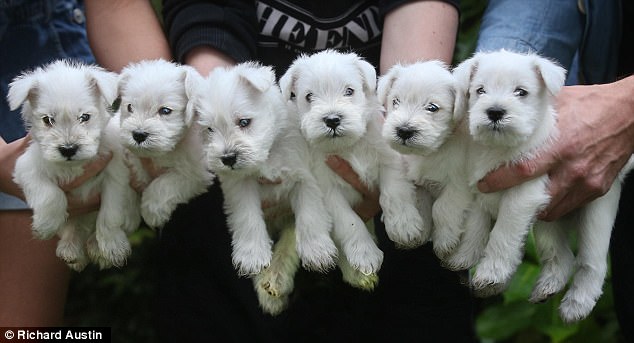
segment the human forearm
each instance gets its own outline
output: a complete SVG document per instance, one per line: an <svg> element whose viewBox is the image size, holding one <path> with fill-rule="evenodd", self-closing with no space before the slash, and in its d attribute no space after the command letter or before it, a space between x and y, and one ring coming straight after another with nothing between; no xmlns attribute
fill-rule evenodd
<svg viewBox="0 0 634 343"><path fill-rule="evenodd" d="M85 0L87 20L87 31L92 50L99 64L113 71L119 72L125 66L131 62L146 59L162 58L167 60L171 60L171 53L159 21L148 0Z"/></svg>
<svg viewBox="0 0 634 343"><path fill-rule="evenodd" d="M458 25L458 13L456 8L448 3L437 1L417 1L400 6L385 15L382 43L380 72L384 73L393 65L397 63L405 63L423 59L439 59L449 64L451 63L455 45Z"/></svg>
<svg viewBox="0 0 634 343"><path fill-rule="evenodd" d="M13 180L13 172L16 160L25 150L28 144L28 138L22 138L10 143L6 143L1 137L0 139L0 191L24 199L24 196L20 188Z"/></svg>

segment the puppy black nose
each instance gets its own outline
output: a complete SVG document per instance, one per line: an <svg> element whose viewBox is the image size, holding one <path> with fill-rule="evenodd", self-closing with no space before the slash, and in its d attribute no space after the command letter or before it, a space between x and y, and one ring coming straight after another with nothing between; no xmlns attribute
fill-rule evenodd
<svg viewBox="0 0 634 343"><path fill-rule="evenodd" d="M221 159L222 163L227 166L231 167L236 164L237 158L237 154L235 153L227 153L223 155L222 154Z"/></svg>
<svg viewBox="0 0 634 343"><path fill-rule="evenodd" d="M338 127L340 125L341 121L341 116L337 114L328 114L322 119L329 128L334 129Z"/></svg>
<svg viewBox="0 0 634 343"><path fill-rule="evenodd" d="M79 147L75 144L66 144L58 147L58 151L60 152L63 157L69 158L75 155Z"/></svg>
<svg viewBox="0 0 634 343"><path fill-rule="evenodd" d="M416 130L409 127L398 127L396 130L396 132L397 136L403 140L406 140L412 137L416 132Z"/></svg>
<svg viewBox="0 0 634 343"><path fill-rule="evenodd" d="M489 119L496 122L500 120L506 114L506 110L503 108L495 106L488 109L487 109L486 113Z"/></svg>
<svg viewBox="0 0 634 343"><path fill-rule="evenodd" d="M138 130L134 130L132 133L133 139L138 143L140 143L146 140L149 135L147 132Z"/></svg>

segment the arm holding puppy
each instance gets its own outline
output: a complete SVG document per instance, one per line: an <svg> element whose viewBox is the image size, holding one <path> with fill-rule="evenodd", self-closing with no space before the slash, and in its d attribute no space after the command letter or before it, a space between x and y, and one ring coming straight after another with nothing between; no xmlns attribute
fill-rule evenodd
<svg viewBox="0 0 634 343"><path fill-rule="evenodd" d="M551 202L539 217L543 220L554 220L606 193L620 171L634 151L634 75L616 82L602 85L574 86L564 87L557 97L559 137L557 143L534 159L515 165L502 167L490 173L477 184L481 192L493 192L512 187L531 179L548 173L550 180L549 192L552 198Z"/></svg>

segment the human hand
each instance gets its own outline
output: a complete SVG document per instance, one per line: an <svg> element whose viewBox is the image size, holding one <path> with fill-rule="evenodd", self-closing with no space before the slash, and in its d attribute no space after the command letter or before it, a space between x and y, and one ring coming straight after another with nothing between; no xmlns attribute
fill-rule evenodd
<svg viewBox="0 0 634 343"><path fill-rule="evenodd" d="M327 165L362 195L362 200L354 209L361 219L366 222L378 214L381 210L379 202L379 194L378 190L371 190L361 182L357 173L355 172L347 161L337 156L331 155L325 161Z"/></svg>
<svg viewBox="0 0 634 343"><path fill-rule="evenodd" d="M67 209L70 218L71 217L84 214L98 210L100 205L100 193L96 193L90 194L86 200L72 194L72 191L82 185L88 180L94 177L103 170L112 158L112 153L107 154L98 156L98 158L84 166L84 173L76 178L67 183L61 184L58 186L65 192L67 199Z"/></svg>
<svg viewBox="0 0 634 343"><path fill-rule="evenodd" d="M478 190L487 193L506 189L547 173L550 179L549 188L551 203L539 214L539 219L548 221L555 220L575 209L582 206L606 193L634 150L634 101L633 97L634 81L631 77L615 83L602 85L564 87L557 98L559 138L553 145L533 159L524 161L515 165L502 167L490 173L478 183Z"/></svg>
<svg viewBox="0 0 634 343"><path fill-rule="evenodd" d="M133 171L137 170L131 164L128 159L124 160L130 171L130 186L139 194L143 192L150 182L165 172L165 168L160 168L155 166L151 159L147 158L137 158L140 162L140 168L142 168L144 172L147 177L142 177L138 175Z"/></svg>

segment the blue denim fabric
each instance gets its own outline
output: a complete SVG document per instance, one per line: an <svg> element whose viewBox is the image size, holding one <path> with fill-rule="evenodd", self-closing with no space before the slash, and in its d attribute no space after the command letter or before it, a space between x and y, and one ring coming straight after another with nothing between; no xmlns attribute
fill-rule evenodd
<svg viewBox="0 0 634 343"><path fill-rule="evenodd" d="M5 141L10 142L24 136L25 132L19 111L10 111L6 99L9 84L11 80L25 70L29 70L57 59L66 58L79 60L89 63L94 63L94 58L89 47L85 27L85 18L83 12L83 2L79 0L0 0L0 135ZM0 192L0 209L18 209L27 207L25 202Z"/></svg>
<svg viewBox="0 0 634 343"><path fill-rule="evenodd" d="M521 52L537 52L556 61L569 71L567 84L588 83L598 83L610 81L615 78L620 26L620 17L619 12L620 4L619 0L582 0L583 12L578 0L490 0L482 20L476 51L489 51L503 48Z"/></svg>

